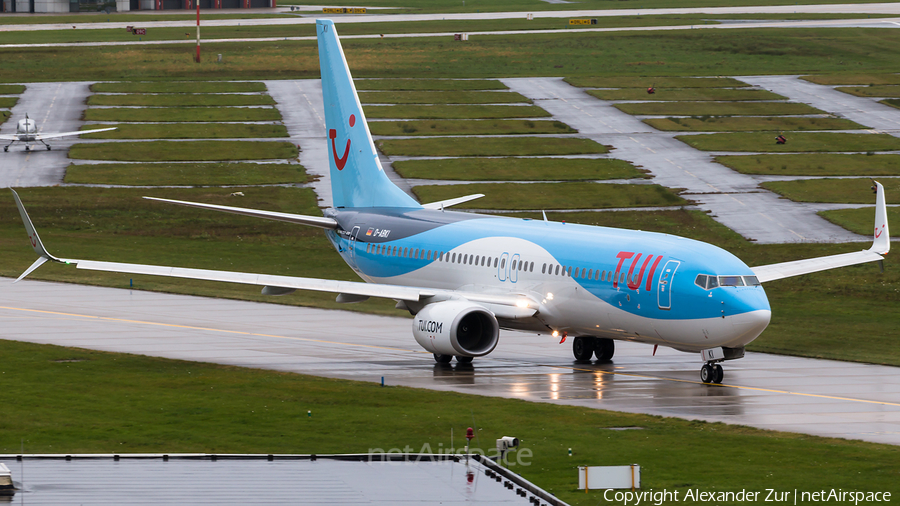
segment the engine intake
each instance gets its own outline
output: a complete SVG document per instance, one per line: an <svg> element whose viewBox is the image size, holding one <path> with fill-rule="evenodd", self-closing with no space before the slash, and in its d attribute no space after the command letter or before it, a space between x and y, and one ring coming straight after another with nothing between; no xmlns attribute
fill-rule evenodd
<svg viewBox="0 0 900 506"><path fill-rule="evenodd" d="M428 351L445 355L476 357L487 355L496 347L499 337L499 325L494 315L483 307L468 301L445 301L428 305L416 314L413 323L413 333L417 342Z"/></svg>

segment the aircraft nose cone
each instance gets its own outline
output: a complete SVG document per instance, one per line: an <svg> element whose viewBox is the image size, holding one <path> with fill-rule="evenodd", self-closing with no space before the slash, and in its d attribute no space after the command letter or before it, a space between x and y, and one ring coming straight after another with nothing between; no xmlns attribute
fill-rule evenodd
<svg viewBox="0 0 900 506"><path fill-rule="evenodd" d="M760 335L768 325L771 319L771 310L767 309L761 309L736 315L732 319L732 323L737 339L745 344L750 342Z"/></svg>

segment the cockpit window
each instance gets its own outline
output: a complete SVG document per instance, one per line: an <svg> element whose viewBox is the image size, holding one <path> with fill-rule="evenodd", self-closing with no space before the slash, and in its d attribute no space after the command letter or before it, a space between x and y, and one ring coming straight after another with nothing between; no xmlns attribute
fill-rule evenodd
<svg viewBox="0 0 900 506"><path fill-rule="evenodd" d="M719 286L718 279L716 276L709 276L708 278L707 285L707 289L713 289L718 287Z"/></svg>
<svg viewBox="0 0 900 506"><path fill-rule="evenodd" d="M699 274L695 280L695 284L702 288L706 289L706 285L708 276L703 274Z"/></svg>
<svg viewBox="0 0 900 506"><path fill-rule="evenodd" d="M744 286L743 280L741 276L719 276L719 282L720 286L726 286L724 287L735 286Z"/></svg>
<svg viewBox="0 0 900 506"><path fill-rule="evenodd" d="M745 285L750 286L760 286L761 284L756 276L743 276L744 281Z"/></svg>

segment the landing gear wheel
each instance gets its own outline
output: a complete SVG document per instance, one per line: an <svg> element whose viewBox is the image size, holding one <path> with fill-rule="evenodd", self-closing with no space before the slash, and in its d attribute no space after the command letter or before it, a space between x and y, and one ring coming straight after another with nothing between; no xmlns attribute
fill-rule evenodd
<svg viewBox="0 0 900 506"><path fill-rule="evenodd" d="M595 338L587 336L574 337L573 344L573 351L576 361L581 362L589 362L591 359L594 352L595 342Z"/></svg>
<svg viewBox="0 0 900 506"><path fill-rule="evenodd" d="M50 145L46 145L47 150L49 151L51 150L51 146Z"/></svg>
<svg viewBox="0 0 900 506"><path fill-rule="evenodd" d="M606 363L611 361L615 352L615 343L612 339L604 338L597 338L595 341L594 353L599 363Z"/></svg>
<svg viewBox="0 0 900 506"><path fill-rule="evenodd" d="M452 361L453 357L453 355L446 355L437 353L433 353L434 360L438 363L441 364L448 364Z"/></svg>
<svg viewBox="0 0 900 506"><path fill-rule="evenodd" d="M720 364L713 365L714 373L713 383L717 384L721 384L723 380L724 376L724 370Z"/></svg>
<svg viewBox="0 0 900 506"><path fill-rule="evenodd" d="M473 360L474 357L468 356L456 356L456 360L458 364L470 364L474 361Z"/></svg>
<svg viewBox="0 0 900 506"><path fill-rule="evenodd" d="M714 368L709 364L704 364L701 369L700 375L702 383L712 383L715 376Z"/></svg>
<svg viewBox="0 0 900 506"><path fill-rule="evenodd" d="M30 152L31 151L31 147L29 146L25 146L25 150L26 152Z"/></svg>
<svg viewBox="0 0 900 506"><path fill-rule="evenodd" d="M4 146L4 152L8 152L9 146Z"/></svg>

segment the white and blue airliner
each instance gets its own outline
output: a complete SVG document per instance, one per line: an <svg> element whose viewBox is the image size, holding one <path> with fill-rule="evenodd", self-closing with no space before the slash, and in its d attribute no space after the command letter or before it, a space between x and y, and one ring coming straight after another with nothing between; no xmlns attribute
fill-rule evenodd
<svg viewBox="0 0 900 506"><path fill-rule="evenodd" d="M323 228L342 259L366 282L356 282L58 258L47 252L17 195L16 201L38 259L19 279L49 260L73 264L80 269L154 275L259 285L265 295L283 295L299 289L334 292L339 302L358 302L374 296L397 300L397 306L413 313L412 335L441 364L455 359L462 364L488 354L497 347L500 328L545 334L561 339L571 336L576 361L610 361L618 339L702 354L701 380L719 384L723 378L722 361L743 357L744 347L762 333L770 321L771 310L762 282L867 262L881 262L890 249L884 190L876 181L875 237L871 248L858 252L750 268L731 253L710 244L667 234L448 211L449 207L480 195L421 205L393 184L383 171L332 20L316 21L326 123L333 205L320 217L162 199L153 200Z"/></svg>

